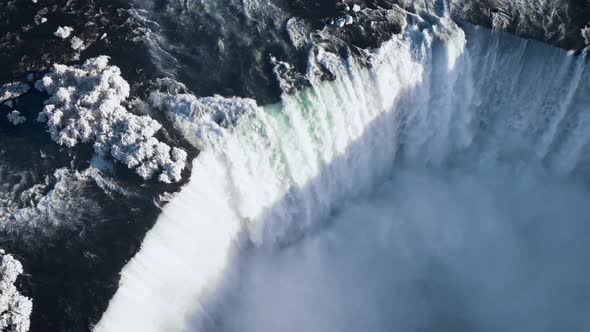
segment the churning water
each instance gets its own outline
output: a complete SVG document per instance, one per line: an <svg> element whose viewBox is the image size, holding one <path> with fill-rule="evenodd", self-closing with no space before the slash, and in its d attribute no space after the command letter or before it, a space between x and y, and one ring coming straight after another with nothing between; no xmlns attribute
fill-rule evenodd
<svg viewBox="0 0 590 332"><path fill-rule="evenodd" d="M280 104L242 109L240 119L228 127L202 128L187 119L176 122L184 134L204 150L193 163L192 180L168 205L144 241L141 250L122 272L121 286L95 331L160 331L205 330L266 332L277 331L466 331L581 330L589 325L590 287L588 276L590 196L587 180L590 133L590 80L583 57L574 57L559 49L471 26L461 28L443 18L436 26L422 30L410 24L404 32L368 55L369 66L322 50L314 55L313 65L326 67L337 78L330 82L315 82L306 90L283 96Z"/></svg>

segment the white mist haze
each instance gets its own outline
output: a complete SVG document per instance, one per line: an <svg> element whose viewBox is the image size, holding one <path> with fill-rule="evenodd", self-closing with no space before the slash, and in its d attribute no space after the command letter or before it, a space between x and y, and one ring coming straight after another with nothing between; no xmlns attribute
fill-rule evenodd
<svg viewBox="0 0 590 332"><path fill-rule="evenodd" d="M296 244L279 251L259 250L240 260L241 269L226 292L227 298L210 330L251 332L292 331L555 331L560 330L583 331L590 323L587 313L590 299L589 268L586 263L590 255L587 240L589 234L590 192L585 184L550 177L534 168L503 168L484 171L462 170L451 171L401 170L367 199L350 203L334 212L328 227Z"/></svg>
<svg viewBox="0 0 590 332"><path fill-rule="evenodd" d="M317 47L310 51L312 88L284 97L280 105L257 106L251 102L214 97L205 103L183 96L171 96L166 111L179 131L205 149L193 163L190 183L168 204L137 255L123 270L121 285L95 331L326 331L582 331L587 325L590 291L586 268L589 206L588 171L590 84L583 57L568 56L565 51L499 33L467 26L461 29L446 18L406 26L404 32L368 55L369 68ZM200 112L197 103L212 106L211 114L241 114L238 120L225 129ZM327 68L336 78L332 83L313 80L314 66ZM244 110L224 109L240 104L249 105Z"/></svg>

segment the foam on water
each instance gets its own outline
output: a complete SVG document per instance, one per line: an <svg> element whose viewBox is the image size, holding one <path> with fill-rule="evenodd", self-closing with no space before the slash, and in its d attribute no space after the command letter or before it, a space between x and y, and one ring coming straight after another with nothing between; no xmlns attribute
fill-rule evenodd
<svg viewBox="0 0 590 332"><path fill-rule="evenodd" d="M337 77L334 82L314 82L311 88L292 95L284 95L281 104L247 108L238 120L225 129L211 121L195 126L190 117L175 118L177 127L191 140L206 147L194 162L191 181L165 208L153 229L147 234L141 250L123 270L120 288L94 331L173 331L215 328L240 331L287 331L376 330L389 330L382 325L367 328L362 322L380 324L383 311L373 311L355 324L345 324L353 313L368 313L359 307L374 308L349 298L372 301L380 288L364 287L381 273L362 272L361 260L388 260L387 251L397 251L410 234L418 234L425 246L412 246L411 260L392 253L391 268L376 285L387 288L387 278L414 278L416 273L394 273L437 252L456 252L443 241L440 247L429 245L441 231L443 237L451 236L468 221L478 236L496 220L507 221L519 220L518 209L501 199L498 210L485 208L510 188L510 178L531 174L532 184L519 192L536 191L539 181L584 170L589 131L585 130L588 119L588 80L583 59L567 56L565 52L498 33L467 27L465 32L444 18L435 26L421 31L414 25L370 55L370 69L322 50L312 54L315 65L325 67ZM368 288L367 293L343 292L342 304L333 311L316 303L349 287ZM380 239L389 243L378 250L355 237L358 232L377 242L383 227L391 230ZM577 209L580 205L575 201L538 212L553 221L561 208ZM423 217L423 204L433 204L430 215L441 215L435 228L429 227L430 217ZM553 186L573 197L585 192L576 185ZM553 192L523 206L526 211L556 197ZM337 265L349 261L360 269L351 275ZM496 190L489 174L499 174L503 188ZM402 219L408 229L390 236ZM323 273L324 279L306 280L306 274ZM498 225L503 231L490 234L503 241L505 222ZM505 250L494 259L510 258L514 251ZM302 300L297 288L300 281L302 293L316 296ZM240 261L243 252L251 252L255 258ZM382 293L390 296L384 304L395 302L395 293ZM417 175L402 169L424 169ZM511 269L504 269L506 280L511 280ZM481 229L472 223L485 218ZM330 233L339 238L332 247ZM448 205L440 200L456 196ZM454 169L467 169L465 177ZM581 214L574 213L572 219L578 221ZM508 218L493 218L504 213Z"/></svg>

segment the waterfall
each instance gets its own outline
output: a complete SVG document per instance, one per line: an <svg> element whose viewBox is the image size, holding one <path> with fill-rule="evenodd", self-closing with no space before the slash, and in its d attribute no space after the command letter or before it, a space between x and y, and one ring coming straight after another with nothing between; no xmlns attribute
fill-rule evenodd
<svg viewBox="0 0 590 332"><path fill-rule="evenodd" d="M435 320L454 330L474 328L510 330L528 306L548 315L552 308L536 293L518 292L528 300L501 305L513 290L528 283L514 280L549 271L540 262L525 273L523 243L542 244L541 237L560 250L570 233L557 234L554 224L562 217L581 232L589 191L577 178L584 175L590 131L586 130L590 103L588 76L583 59L545 45L470 26L460 28L445 18L433 26L408 25L404 32L367 55L369 65L317 48L310 53L312 66L321 66L336 76L333 81L312 80L311 88L283 96L279 104L259 106L247 101L230 102L219 96L202 102L216 109L242 107L236 119L222 126L176 109L168 110L179 131L203 150L194 161L190 182L167 204L153 229L147 235L138 254L123 269L120 287L95 331L169 331L217 329L232 331L343 331L433 328ZM561 240L550 241L546 234L527 242L508 224L514 221L516 229L536 218L543 221L542 231L552 230ZM487 301L468 301L469 296L449 295L449 302L469 313L471 321L452 321L452 308L445 307L440 290L428 290L437 285L454 294L471 291ZM540 286L561 281L554 273L539 279ZM487 273L463 273L468 266L491 270ZM564 269L585 272L573 262L561 264ZM494 326L494 318L511 316ZM489 314L477 305L489 305L492 309ZM539 255L558 255L543 248ZM530 193L530 200L516 204Z"/></svg>

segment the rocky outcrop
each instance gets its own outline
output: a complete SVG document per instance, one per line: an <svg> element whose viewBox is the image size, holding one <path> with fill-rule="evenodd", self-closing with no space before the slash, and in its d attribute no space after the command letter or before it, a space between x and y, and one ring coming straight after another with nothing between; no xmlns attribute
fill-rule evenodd
<svg viewBox="0 0 590 332"><path fill-rule="evenodd" d="M455 19L497 30L508 32L524 38L533 39L567 49L579 49L589 44L584 37L583 29L590 23L590 2L573 0L422 0L365 0L361 1L353 0L334 1L316 0L287 0L294 14L303 17L315 19L327 19L345 15L347 10L356 4L372 9L384 8L389 9L399 6L410 11L418 14L427 12L439 15L448 10Z"/></svg>

